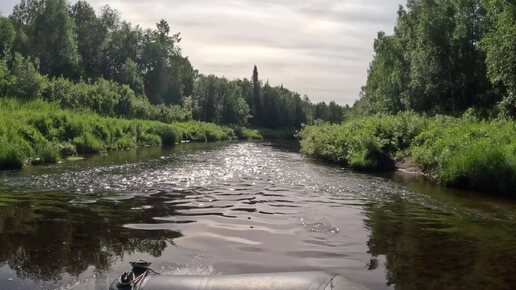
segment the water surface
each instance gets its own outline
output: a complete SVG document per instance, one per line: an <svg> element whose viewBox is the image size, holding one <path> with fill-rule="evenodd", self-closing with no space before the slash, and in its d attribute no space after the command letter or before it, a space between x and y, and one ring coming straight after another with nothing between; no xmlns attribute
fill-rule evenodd
<svg viewBox="0 0 516 290"><path fill-rule="evenodd" d="M373 289L512 289L516 283L516 227L514 203L465 192L448 190L405 175L377 176L357 173L302 157L291 143L244 142L239 143L189 144L166 150L148 149L102 155L48 167L31 167L19 172L0 172L0 289L105 289L109 281L128 268L128 262L142 258L153 262L153 269L168 274L193 274L197 275L317 270L341 273Z"/></svg>

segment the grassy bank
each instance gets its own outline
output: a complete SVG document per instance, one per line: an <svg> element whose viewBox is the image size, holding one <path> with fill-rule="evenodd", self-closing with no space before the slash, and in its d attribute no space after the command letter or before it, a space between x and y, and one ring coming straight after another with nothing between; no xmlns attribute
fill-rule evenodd
<svg viewBox="0 0 516 290"><path fill-rule="evenodd" d="M61 109L58 105L39 100L25 102L18 100L6 98L0 98L0 169L17 169L29 164L39 164L54 163L62 158L79 154L89 154L115 150L122 150L136 147L173 145L183 140L198 141L202 142L235 139L237 135L233 129L202 122L185 122L169 124L156 121L140 120L129 120L116 118L102 117L92 112L77 112ZM246 134L241 138L248 138Z"/></svg>
<svg viewBox="0 0 516 290"><path fill-rule="evenodd" d="M441 116L431 117L423 117L413 113L405 113L394 116L360 117L337 125L322 124L305 127L300 133L302 152L326 160L361 170L395 170L397 160L406 159L414 163L424 172L446 185L473 189L495 194L515 195L516 181L516 122L507 120L482 121L466 116L459 118Z"/></svg>
<svg viewBox="0 0 516 290"><path fill-rule="evenodd" d="M260 135L262 135L264 139L272 139L274 140L279 139L290 140L288 139L295 140L296 140L296 128L279 128L275 129L265 128L256 128Z"/></svg>
<svg viewBox="0 0 516 290"><path fill-rule="evenodd" d="M238 139L245 140L252 139L259 140L263 139L262 135L256 130L249 129L244 127L228 127L220 126L216 124L198 121L190 121L186 122L178 122L174 123L181 131L183 140L187 140L195 142L208 142L222 140Z"/></svg>

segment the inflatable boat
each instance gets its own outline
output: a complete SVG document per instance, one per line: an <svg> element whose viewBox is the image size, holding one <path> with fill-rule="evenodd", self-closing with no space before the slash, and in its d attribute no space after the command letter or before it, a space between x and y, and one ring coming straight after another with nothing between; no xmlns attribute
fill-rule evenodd
<svg viewBox="0 0 516 290"><path fill-rule="evenodd" d="M244 274L234 275L200 276L166 275L161 275L153 271L148 266L148 262L143 269L135 263L143 264L140 262L133 262L133 270L124 274L112 283L110 290L120 290L124 289L139 290L259 290L299 290L303 289L310 290L368 290L363 286L355 283L343 276L338 274L332 274L321 272L296 272L261 274Z"/></svg>

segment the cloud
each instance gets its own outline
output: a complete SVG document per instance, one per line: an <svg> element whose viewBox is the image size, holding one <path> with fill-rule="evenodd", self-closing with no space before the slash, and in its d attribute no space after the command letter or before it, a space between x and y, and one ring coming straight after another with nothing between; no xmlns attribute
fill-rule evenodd
<svg viewBox="0 0 516 290"><path fill-rule="evenodd" d="M162 18L168 21L174 31L181 31L183 39L181 46L184 54L188 55L193 65L202 73L222 75L231 78L250 77L253 65L257 65L262 79L268 78L273 85L283 85L302 94L306 94L316 101L327 101L334 100L342 104L351 104L357 99L361 86L365 83L368 65L372 57L372 43L378 31L392 32L398 6L405 0L202 0L88 0L93 7L98 8L107 4L121 12L122 19L147 27L152 27ZM2 0L0 10L8 13L16 1Z"/></svg>

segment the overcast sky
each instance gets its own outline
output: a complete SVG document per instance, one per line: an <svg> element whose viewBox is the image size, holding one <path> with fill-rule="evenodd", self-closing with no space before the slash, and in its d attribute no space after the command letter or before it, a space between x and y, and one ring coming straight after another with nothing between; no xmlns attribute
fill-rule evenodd
<svg viewBox="0 0 516 290"><path fill-rule="evenodd" d="M365 83L368 65L372 57L372 44L377 32L381 30L391 33L395 22L398 5L404 3L404 0L87 0L96 9L107 4L121 12L122 19L144 27L153 27L161 19L168 20L173 32L181 32L183 39L181 43L183 54L189 57L194 67L202 73L234 78L251 77L252 68L256 63L262 80L268 79L272 85L282 85L302 94L308 94L313 101L326 101L335 100L341 104L351 104L357 99L361 86ZM20 0L0 0L0 10L3 15L8 15Z"/></svg>

